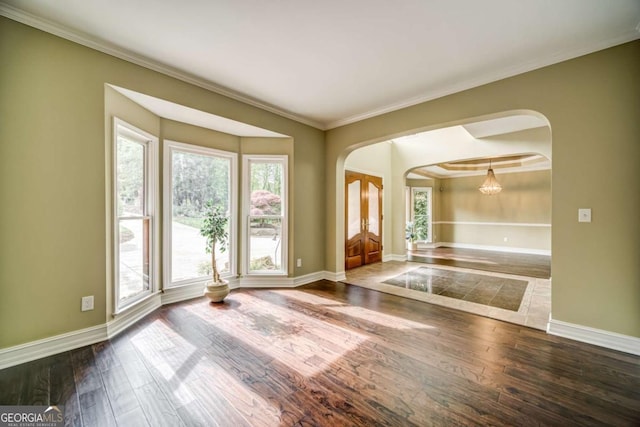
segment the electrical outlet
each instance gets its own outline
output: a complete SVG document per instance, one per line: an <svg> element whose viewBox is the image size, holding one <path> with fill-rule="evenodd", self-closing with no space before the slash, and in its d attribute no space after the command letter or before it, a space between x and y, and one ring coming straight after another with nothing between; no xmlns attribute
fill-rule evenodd
<svg viewBox="0 0 640 427"><path fill-rule="evenodd" d="M582 208L578 209L578 222L583 222L590 223L591 221L591 209L589 208Z"/></svg>
<svg viewBox="0 0 640 427"><path fill-rule="evenodd" d="M302 267L302 260L303 259L299 258L297 260L297 267Z"/></svg>
<svg viewBox="0 0 640 427"><path fill-rule="evenodd" d="M94 296L84 296L86 297L82 297L81 306L81 311L89 311L94 309Z"/></svg>
<svg viewBox="0 0 640 427"><path fill-rule="evenodd" d="M504 237L503 241L504 239L504 242L508 242L508 237Z"/></svg>

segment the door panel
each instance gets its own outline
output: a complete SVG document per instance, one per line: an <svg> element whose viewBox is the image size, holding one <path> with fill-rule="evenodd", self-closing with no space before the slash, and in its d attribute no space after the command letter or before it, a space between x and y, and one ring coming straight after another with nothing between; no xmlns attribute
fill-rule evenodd
<svg viewBox="0 0 640 427"><path fill-rule="evenodd" d="M347 206L345 229L347 233L346 239L345 258L345 268L348 269L360 266L364 261L362 225L363 227L362 214L362 203L361 199L362 187L362 181L359 176L353 174L347 173L346 177L347 197L346 207Z"/></svg>
<svg viewBox="0 0 640 427"><path fill-rule="evenodd" d="M382 179L377 177L369 176L364 176L367 183L366 205L367 203L367 220L365 226L365 237L364 241L365 253L365 264L382 261L381 221L382 215L381 209L382 203Z"/></svg>
<svg viewBox="0 0 640 427"><path fill-rule="evenodd" d="M346 192L346 203L345 228L346 232L345 253L345 268L348 269L375 262L381 261L382 257L382 182L381 178L354 172L346 171L345 178Z"/></svg>

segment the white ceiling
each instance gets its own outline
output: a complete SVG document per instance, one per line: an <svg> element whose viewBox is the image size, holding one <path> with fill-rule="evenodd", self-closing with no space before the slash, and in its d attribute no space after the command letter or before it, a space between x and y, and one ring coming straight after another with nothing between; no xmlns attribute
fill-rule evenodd
<svg viewBox="0 0 640 427"><path fill-rule="evenodd" d="M186 0L179 2L148 0L0 0L0 14L95 48L323 129L327 129L469 88L639 38L640 0L483 0L270 0Z"/></svg>

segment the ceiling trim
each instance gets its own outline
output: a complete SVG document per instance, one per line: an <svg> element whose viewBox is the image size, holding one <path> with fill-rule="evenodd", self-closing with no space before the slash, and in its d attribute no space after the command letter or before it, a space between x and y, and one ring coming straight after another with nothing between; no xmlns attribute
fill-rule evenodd
<svg viewBox="0 0 640 427"><path fill-rule="evenodd" d="M588 47L569 50L559 52L554 55L543 60L537 60L515 65L503 71L487 73L477 78L460 82L452 85L427 92L419 96L383 107L364 113L327 123L326 128L331 129L356 122L439 98L486 84L494 82L575 58L609 48L618 45L640 39L640 23L633 29L620 36L598 42Z"/></svg>
<svg viewBox="0 0 640 427"><path fill-rule="evenodd" d="M439 174L435 172L419 170L418 167L407 172L422 176L424 178L416 178L419 179L449 179L470 177L485 176L487 175L487 169L481 170L460 172L452 173L447 175ZM502 175L522 173L544 171L551 170L552 166L529 166L531 167L515 168L510 168L513 170L493 168L497 177Z"/></svg>
<svg viewBox="0 0 640 427"><path fill-rule="evenodd" d="M323 124L281 109L201 78L145 57L118 46L37 16L5 4L0 4L0 16L4 16L10 19L46 32L73 42L163 74L230 98L321 130L327 130Z"/></svg>
<svg viewBox="0 0 640 427"><path fill-rule="evenodd" d="M635 28L620 36L598 42L590 46L561 52L547 58L516 65L500 72L490 72L476 78L427 92L413 98L384 106L364 113L325 123L310 119L253 98L199 77L135 53L121 47L45 19L5 4L0 4L0 15L21 23L143 67L166 75L213 92L321 130L328 130L401 109L510 77L540 68L635 40L640 38L640 22Z"/></svg>

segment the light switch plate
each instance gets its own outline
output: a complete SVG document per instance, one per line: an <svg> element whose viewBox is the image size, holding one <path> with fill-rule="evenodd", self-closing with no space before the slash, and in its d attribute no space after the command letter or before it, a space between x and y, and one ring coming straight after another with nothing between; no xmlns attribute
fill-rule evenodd
<svg viewBox="0 0 640 427"><path fill-rule="evenodd" d="M579 216L578 220L579 222L583 222L590 223L591 221L591 209L589 208L580 208L578 211L578 216Z"/></svg>

